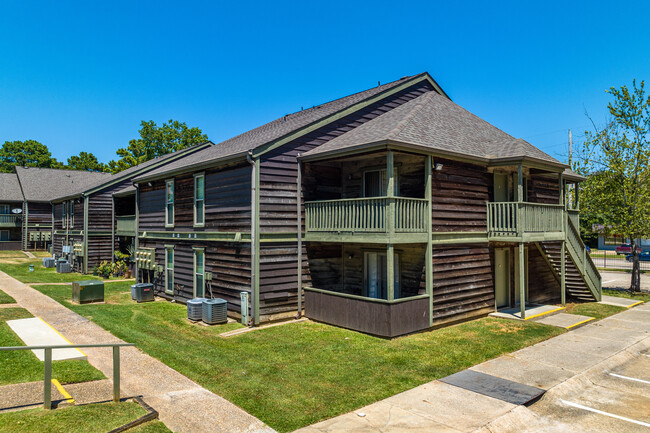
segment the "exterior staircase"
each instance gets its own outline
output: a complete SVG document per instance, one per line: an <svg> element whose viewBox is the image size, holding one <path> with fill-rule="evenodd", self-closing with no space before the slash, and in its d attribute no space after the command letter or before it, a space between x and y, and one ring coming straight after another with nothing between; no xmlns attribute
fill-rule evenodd
<svg viewBox="0 0 650 433"><path fill-rule="evenodd" d="M585 246L580 237L579 232L571 220L567 220L565 259L566 275L565 282L567 295L582 301L600 301L602 294L602 282L600 274L594 264L586 250ZM542 252L559 282L560 281L561 273L562 242L541 242L537 244L540 251Z"/></svg>

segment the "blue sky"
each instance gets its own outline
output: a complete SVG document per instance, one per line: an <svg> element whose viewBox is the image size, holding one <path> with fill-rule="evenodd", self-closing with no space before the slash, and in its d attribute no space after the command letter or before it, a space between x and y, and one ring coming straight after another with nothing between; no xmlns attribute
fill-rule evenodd
<svg viewBox="0 0 650 433"><path fill-rule="evenodd" d="M5 1L0 4L0 141L34 139L46 144L59 161L81 151L93 151L103 162L115 157L115 150L137 136L140 120L154 120L159 124L172 118L202 128L215 143L294 111L416 73L428 70L455 102L516 137L524 138L564 162L567 155L567 130L571 128L578 143L589 125L585 108L598 123L606 120L607 88L649 78L650 2L342 2L178 2L133 0L124 2L51 2Z"/></svg>

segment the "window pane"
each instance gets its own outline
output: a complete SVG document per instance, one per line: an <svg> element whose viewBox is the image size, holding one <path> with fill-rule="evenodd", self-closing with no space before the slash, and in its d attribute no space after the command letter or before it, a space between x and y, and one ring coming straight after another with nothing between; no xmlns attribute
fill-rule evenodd
<svg viewBox="0 0 650 433"><path fill-rule="evenodd" d="M9 205L0 205L0 214L10 214Z"/></svg>
<svg viewBox="0 0 650 433"><path fill-rule="evenodd" d="M174 265L173 260L173 248L172 250L171 248L167 250L167 268L173 268Z"/></svg>
<svg viewBox="0 0 650 433"><path fill-rule="evenodd" d="M195 197L197 200L205 198L204 197L204 178L205 177L201 176L195 178Z"/></svg>
<svg viewBox="0 0 650 433"><path fill-rule="evenodd" d="M167 207L167 224L173 224L174 220L174 208L173 204L168 204Z"/></svg>
<svg viewBox="0 0 650 433"><path fill-rule="evenodd" d="M204 203L203 200L200 200L196 202L196 223L198 224L202 224L204 219L204 211L203 207Z"/></svg>
<svg viewBox="0 0 650 433"><path fill-rule="evenodd" d="M203 274L204 270L204 256L203 252L197 251L196 254L196 273L199 274Z"/></svg>
<svg viewBox="0 0 650 433"><path fill-rule="evenodd" d="M364 197L373 197L380 196L382 191L381 184L381 175L380 171L371 171L365 173L364 186Z"/></svg>
<svg viewBox="0 0 650 433"><path fill-rule="evenodd" d="M173 270L167 270L167 285L166 290L170 293L174 292L173 291Z"/></svg>
<svg viewBox="0 0 650 433"><path fill-rule="evenodd" d="M0 241L9 241L9 231L5 230L1 231L0 232Z"/></svg>
<svg viewBox="0 0 650 433"><path fill-rule="evenodd" d="M174 183L172 182L168 182L167 185L167 203L173 203L174 201Z"/></svg>

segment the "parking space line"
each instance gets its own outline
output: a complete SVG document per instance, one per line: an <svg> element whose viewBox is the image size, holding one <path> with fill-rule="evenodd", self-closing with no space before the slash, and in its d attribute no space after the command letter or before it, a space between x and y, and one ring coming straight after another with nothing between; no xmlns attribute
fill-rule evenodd
<svg viewBox="0 0 650 433"><path fill-rule="evenodd" d="M610 375L619 378L627 380L639 382L647 384L650 384L650 381L648 381L636 378L625 376L609 372L606 372Z"/></svg>
<svg viewBox="0 0 650 433"><path fill-rule="evenodd" d="M650 427L650 423L639 421L621 416L585 406L575 403L563 400L559 400L563 403L569 406L588 411L613 418L632 423L646 427Z"/></svg>

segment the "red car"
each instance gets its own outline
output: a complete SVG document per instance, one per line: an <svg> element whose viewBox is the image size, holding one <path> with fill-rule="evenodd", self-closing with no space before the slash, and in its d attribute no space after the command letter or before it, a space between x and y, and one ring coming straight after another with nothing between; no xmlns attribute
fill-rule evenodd
<svg viewBox="0 0 650 433"><path fill-rule="evenodd" d="M623 244L619 246L615 249L617 255L622 254L626 255L631 254L632 254L632 249L631 244L627 243L629 244ZM643 252L641 248L637 246L637 252L639 253Z"/></svg>

